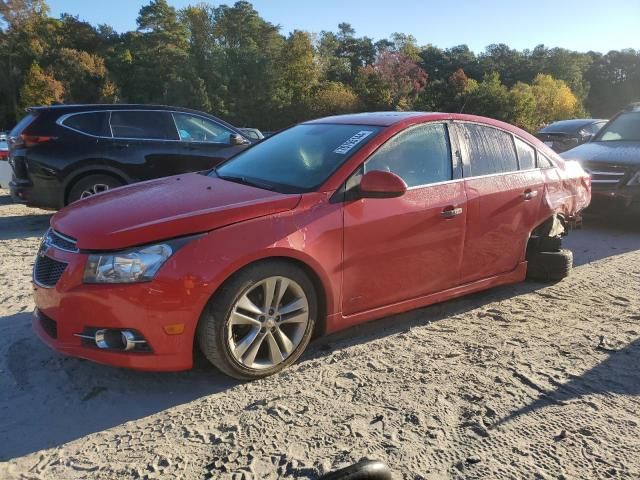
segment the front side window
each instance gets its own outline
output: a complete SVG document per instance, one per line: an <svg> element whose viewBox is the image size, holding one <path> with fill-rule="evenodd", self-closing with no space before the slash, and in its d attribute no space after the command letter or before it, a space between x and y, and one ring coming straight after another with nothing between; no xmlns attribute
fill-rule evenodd
<svg viewBox="0 0 640 480"><path fill-rule="evenodd" d="M600 130L594 140L603 142L608 141L640 141L640 112L627 112L621 114Z"/></svg>
<svg viewBox="0 0 640 480"><path fill-rule="evenodd" d="M173 113L173 117L181 140L183 141L220 143L230 144L230 135L234 133L230 130L210 120L194 115L183 113Z"/></svg>
<svg viewBox="0 0 640 480"><path fill-rule="evenodd" d="M464 176L478 176L510 172L518 170L518 164L512 135L506 132L491 127L475 124L460 124L460 132L467 145L469 156L470 172Z"/></svg>
<svg viewBox="0 0 640 480"><path fill-rule="evenodd" d="M123 111L112 111L110 122L112 132L114 137L137 139L164 140L178 140L178 135L170 113L163 111Z"/></svg>
<svg viewBox="0 0 640 480"><path fill-rule="evenodd" d="M424 124L409 129L392 138L370 157L365 164L365 172L376 170L389 171L399 176L404 180L408 187L412 187L445 181L452 179L452 164L450 147L445 124Z"/></svg>
<svg viewBox="0 0 640 480"><path fill-rule="evenodd" d="M85 113L71 115L62 122L64 126L93 136L110 137L111 135L109 128L109 112L91 112Z"/></svg>
<svg viewBox="0 0 640 480"><path fill-rule="evenodd" d="M532 169L536 167L536 163L535 152L534 148L530 146L516 137L514 137L520 170L525 170Z"/></svg>
<svg viewBox="0 0 640 480"><path fill-rule="evenodd" d="M243 151L210 173L231 181L249 184L286 193L296 193L314 190L327 180L344 162L376 136L381 129L380 127L364 125L311 123L298 125L268 138Z"/></svg>

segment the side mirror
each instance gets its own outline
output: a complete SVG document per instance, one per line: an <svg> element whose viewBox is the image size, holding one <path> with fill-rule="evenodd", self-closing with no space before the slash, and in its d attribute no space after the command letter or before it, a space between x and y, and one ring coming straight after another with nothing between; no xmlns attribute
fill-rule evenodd
<svg viewBox="0 0 640 480"><path fill-rule="evenodd" d="M364 174L360 181L359 192L361 198L392 198L399 197L405 194L407 190L407 186L403 179L391 172L383 171L371 171Z"/></svg>
<svg viewBox="0 0 640 480"><path fill-rule="evenodd" d="M239 134L235 133L231 134L230 135L229 143L234 146L239 145L243 145L247 143L249 143L244 137Z"/></svg>

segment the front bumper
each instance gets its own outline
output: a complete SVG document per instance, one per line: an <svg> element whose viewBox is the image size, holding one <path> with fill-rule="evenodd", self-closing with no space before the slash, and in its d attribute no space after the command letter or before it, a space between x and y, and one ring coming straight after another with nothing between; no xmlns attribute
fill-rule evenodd
<svg viewBox="0 0 640 480"><path fill-rule="evenodd" d="M636 186L598 185L592 185L592 197L591 208L594 210L605 208L615 208L619 210L640 210L640 186Z"/></svg>
<svg viewBox="0 0 640 480"><path fill-rule="evenodd" d="M87 254L67 252L51 247L44 253L55 261L67 263L66 268L53 288L43 287L34 282L34 298L36 306L32 322L34 330L47 345L60 352L104 364L141 370L158 371L176 371L190 369L193 363L193 346L195 330L202 308L203 297L195 295L196 283L191 279L182 277L179 272L151 282L125 285L90 285L82 283ZM92 328L97 329L131 329L141 333L148 343L151 352L130 352L102 349L77 336ZM170 335L165 332L165 326L183 324L185 328L181 334Z"/></svg>

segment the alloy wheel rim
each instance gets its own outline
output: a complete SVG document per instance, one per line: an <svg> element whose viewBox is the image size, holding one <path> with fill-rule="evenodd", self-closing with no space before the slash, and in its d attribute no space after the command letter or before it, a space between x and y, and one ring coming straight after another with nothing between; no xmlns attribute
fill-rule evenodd
<svg viewBox="0 0 640 480"><path fill-rule="evenodd" d="M87 189L83 190L80 196L81 199L86 198L105 191L109 190L109 185L103 184L94 184L94 185Z"/></svg>
<svg viewBox="0 0 640 480"><path fill-rule="evenodd" d="M235 360L246 368L260 370L271 368L283 362L295 351L302 341L309 322L308 300L301 286L291 279L280 276L271 276L253 285L243 292L234 305L227 320L227 340L230 351Z"/></svg>

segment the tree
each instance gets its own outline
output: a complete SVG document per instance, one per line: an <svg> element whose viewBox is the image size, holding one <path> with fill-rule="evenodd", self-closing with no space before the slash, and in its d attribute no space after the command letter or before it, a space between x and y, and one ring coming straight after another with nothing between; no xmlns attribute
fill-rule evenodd
<svg viewBox="0 0 640 480"><path fill-rule="evenodd" d="M20 91L21 109L24 112L28 107L32 106L49 105L55 102L60 102L64 94L64 88L62 84L51 75L44 72L37 63L33 63L27 74L23 85Z"/></svg>
<svg viewBox="0 0 640 480"><path fill-rule="evenodd" d="M555 79L549 75L543 74L538 74L533 81L531 88L532 93L535 98L537 120L541 123L549 123L558 120L572 118L579 111L580 107L579 101L564 81Z"/></svg>
<svg viewBox="0 0 640 480"><path fill-rule="evenodd" d="M308 101L308 107L312 117L319 117L347 113L356 111L359 106L359 100L357 95L347 86L339 82L326 82L313 88L311 95Z"/></svg>
<svg viewBox="0 0 640 480"><path fill-rule="evenodd" d="M360 77L358 84L360 91L364 96L365 104L374 108L389 108L401 110L410 110L418 96L424 89L427 83L428 76L424 70L418 66L416 62L400 52L385 51L381 54L373 65L361 68Z"/></svg>
<svg viewBox="0 0 640 480"><path fill-rule="evenodd" d="M510 103L509 92L506 86L502 84L500 76L496 71L485 76L481 82L469 82L467 89L464 94L465 98L464 112L481 115L506 121L510 120Z"/></svg>

